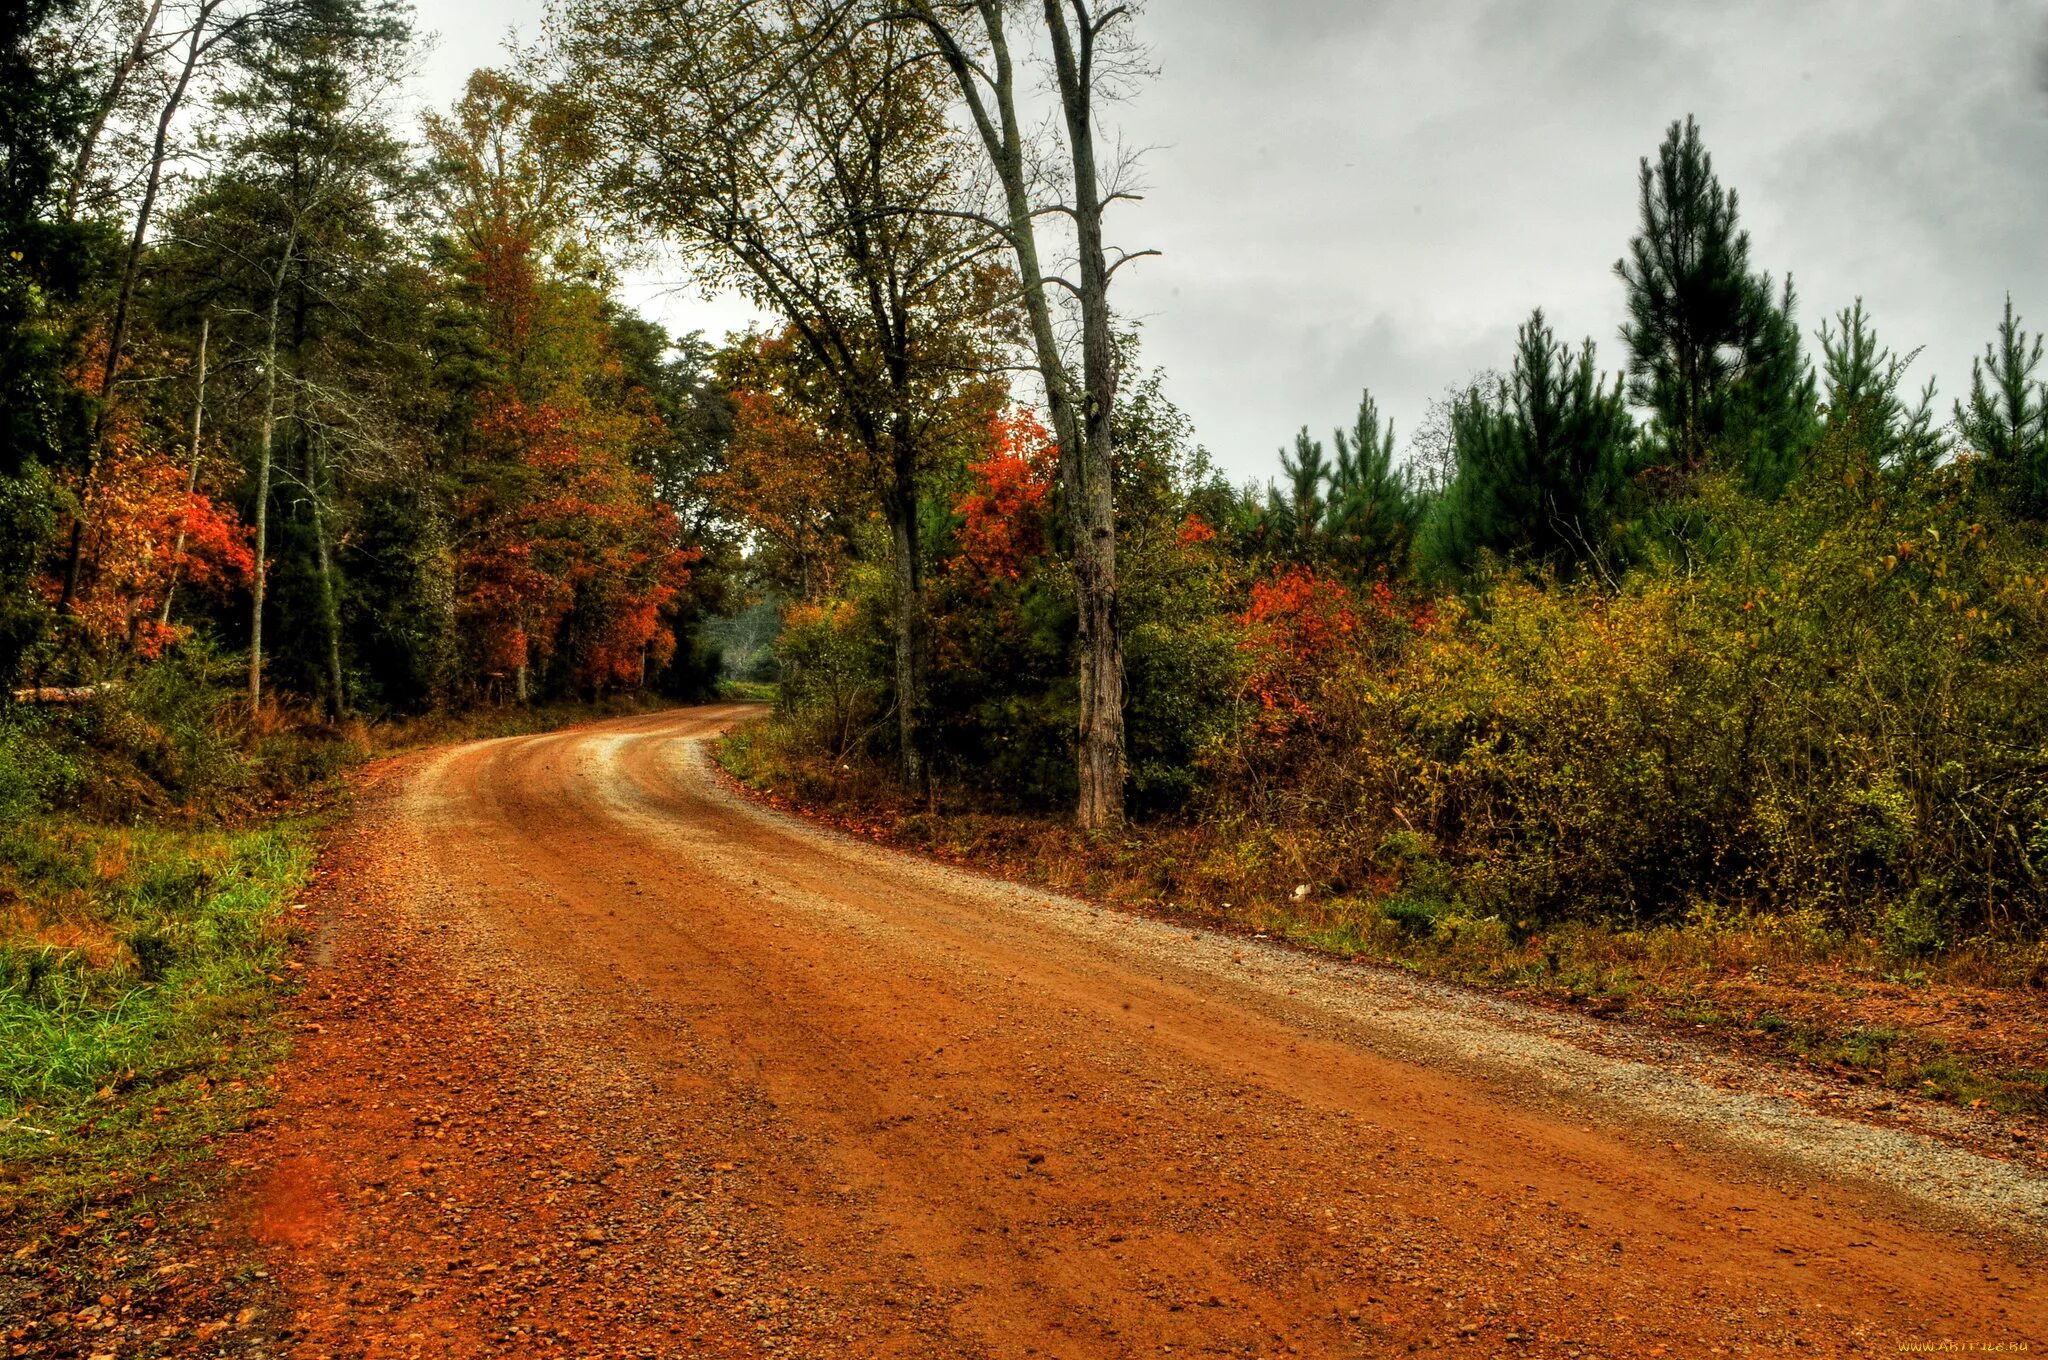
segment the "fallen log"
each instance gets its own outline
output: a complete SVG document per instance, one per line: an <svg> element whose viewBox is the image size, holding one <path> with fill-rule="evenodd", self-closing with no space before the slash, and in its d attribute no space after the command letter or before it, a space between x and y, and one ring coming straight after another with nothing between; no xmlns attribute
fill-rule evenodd
<svg viewBox="0 0 2048 1360"><path fill-rule="evenodd" d="M98 694L114 687L110 684L61 687L50 686L21 688L13 691L12 698L15 703L37 705L68 705L88 702Z"/></svg>

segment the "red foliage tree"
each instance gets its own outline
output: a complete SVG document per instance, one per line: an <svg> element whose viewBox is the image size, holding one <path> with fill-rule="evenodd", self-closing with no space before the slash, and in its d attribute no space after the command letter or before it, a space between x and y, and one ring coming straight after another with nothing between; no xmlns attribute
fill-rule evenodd
<svg viewBox="0 0 2048 1360"><path fill-rule="evenodd" d="M1034 413L1018 407L991 422L989 455L968 467L975 487L953 507L963 521L958 537L962 559L983 582L1018 579L1032 562L1046 554L1052 488L1058 456L1057 444Z"/></svg>

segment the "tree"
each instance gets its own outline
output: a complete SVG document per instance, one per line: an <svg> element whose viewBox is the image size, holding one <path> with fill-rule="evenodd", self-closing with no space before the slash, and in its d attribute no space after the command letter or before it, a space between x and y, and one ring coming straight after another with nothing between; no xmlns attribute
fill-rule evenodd
<svg viewBox="0 0 2048 1360"><path fill-rule="evenodd" d="M2043 337L2025 332L2008 296L1996 340L1973 362L1970 394L1966 402L1956 402L1955 417L1961 441L1982 461L1993 487L2018 514L2034 518L2048 516L2048 387L2034 377L2043 354Z"/></svg>
<svg viewBox="0 0 2048 1360"><path fill-rule="evenodd" d="M1322 442L1311 437L1306 425L1296 433L1292 452L1283 447L1279 453L1285 487L1269 485L1265 518L1267 535L1277 549L1292 555L1306 557L1319 551L1325 527L1324 485L1333 471Z"/></svg>
<svg viewBox="0 0 2048 1360"><path fill-rule="evenodd" d="M38 43L47 30L77 7L65 0L20 0L0 8L0 703L47 626L48 612L33 586L43 553L57 530L51 467L70 461L85 442L85 407L66 375L72 345L63 310L77 299L88 277L90 232L54 213L64 149L90 117L82 71L39 60Z"/></svg>
<svg viewBox="0 0 2048 1360"><path fill-rule="evenodd" d="M1143 72L1141 55L1130 35L1140 6L1091 0L1043 0L1041 35L1048 51L1057 111L1051 145L1037 146L1025 134L1011 16L1028 8L998 0L904 0L900 8L922 22L950 72L994 174L1000 206L986 219L1007 244L1014 258L1038 369L1060 452L1061 491L1076 591L1079 682L1077 821L1085 830L1114 826L1123 820L1126 777L1123 655L1117 600L1116 454L1113 422L1121 370L1108 290L1117 270L1154 251L1117 251L1105 242L1105 213L1118 200L1132 198L1121 164L1105 163L1098 148L1100 106ZM1076 280L1047 273L1038 224L1051 215L1071 223ZM1073 356L1062 343L1055 287L1073 302L1081 350ZM1041 168L1057 187L1050 202L1042 196Z"/></svg>
<svg viewBox="0 0 2048 1360"><path fill-rule="evenodd" d="M97 394L98 401L77 508L73 516L59 608L69 607L78 587L84 541L92 515L98 467L120 403L121 388L118 382L155 207L172 149L171 132L193 83L217 53L252 34L260 22L276 17L266 2L237 7L235 0L195 0L186 26L171 49L178 53L168 77L168 90L156 112L152 143L145 162L141 194L136 207L122 274L114 299ZM154 6L143 22L102 103L110 113L136 61L144 55L158 14ZM104 123L103 112L81 144L66 208L74 206L89 169L93 149Z"/></svg>
<svg viewBox="0 0 2048 1360"><path fill-rule="evenodd" d="M634 227L658 231L687 251L707 281L743 289L800 337L815 382L789 387L784 397L804 399L800 415L834 431L866 457L874 497L890 530L894 583L895 712L900 776L914 790L927 786L925 568L919 530L920 478L961 427L986 416L990 372L1010 329L1002 277L990 260L997 245L967 212L967 148L948 122L943 74L916 58L915 29L882 11L852 15L840 0L693 0L654 12L614 0L574 0L562 29L563 89L574 91L588 119L598 198Z"/></svg>
<svg viewBox="0 0 2048 1360"><path fill-rule="evenodd" d="M216 309L259 375L252 409L254 566L250 579L248 691L252 709L262 704L276 549L297 544L274 530L278 494L289 494L293 518L282 527L294 538L303 534L314 599L281 621L298 627L310 615L307 673L334 715L348 708L341 633L341 593L334 542L338 451L378 449L390 441L362 367L390 368L398 350L371 342L369 364L345 360L368 308L379 305L394 249L389 224L406 170L403 149L386 127L388 100L400 81L410 30L392 0L304 0L296 6L265 11L263 25L235 48L242 81L220 101L229 122L222 164L175 216L164 264L185 304Z"/></svg>
<svg viewBox="0 0 2048 1360"><path fill-rule="evenodd" d="M572 133L558 100L504 72L478 71L450 113L427 120L441 186L443 250L473 319L476 363L455 436L457 611L475 667L485 677L510 675L517 699L528 700L535 671L556 690L646 685L676 653L674 612L690 587L699 553L656 491L647 452L662 438L662 419L653 397L633 377L615 341L624 332L649 348L641 367L658 367L667 338L623 323L600 285L604 262L580 241L572 185Z"/></svg>
<svg viewBox="0 0 2048 1360"><path fill-rule="evenodd" d="M1453 414L1457 472L1426 525L1425 553L1440 569L1465 570L1484 551L1565 570L1600 562L1637 442L1619 376L1610 389L1597 373L1590 339L1576 353L1557 341L1538 309L1521 330L1511 374L1490 392L1475 386L1460 399Z"/></svg>
<svg viewBox="0 0 2048 1360"><path fill-rule="evenodd" d="M1350 433L1340 429L1335 433L1336 461L1331 470L1325 529L1331 558L1357 580L1376 575L1394 576L1404 571L1417 519L1420 499L1406 470L1395 465L1395 432L1390 416L1383 421L1374 396L1365 391Z"/></svg>
<svg viewBox="0 0 2048 1360"><path fill-rule="evenodd" d="M1737 196L1717 179L1693 119L1671 124L1654 166L1647 157L1641 162L1639 185L1641 224L1628 255L1614 267L1627 288L1628 317L1620 333L1629 350L1628 397L1656 415L1655 434L1675 471L1688 477L1717 456L1743 469L1760 489L1776 490L1812 439L1811 377L1800 358L1790 279L1779 293L1768 276L1751 271L1749 235L1739 228Z"/></svg>
<svg viewBox="0 0 2048 1360"><path fill-rule="evenodd" d="M1906 472L1922 472L1932 467L1946 451L1946 442L1932 426L1935 383L1930 377L1916 404L1908 408L1901 394L1905 373L1919 353L1917 349L1900 357L1881 345L1859 297L1851 308L1841 310L1833 327L1824 321L1816 336L1823 353L1825 422L1830 431L1853 424L1873 446L1882 465Z"/></svg>

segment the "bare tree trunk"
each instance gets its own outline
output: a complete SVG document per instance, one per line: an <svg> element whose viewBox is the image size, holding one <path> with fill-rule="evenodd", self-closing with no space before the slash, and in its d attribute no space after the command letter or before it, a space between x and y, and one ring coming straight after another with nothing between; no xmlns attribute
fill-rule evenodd
<svg viewBox="0 0 2048 1360"><path fill-rule="evenodd" d="M263 410L259 430L258 471L254 513L255 538L252 583L252 622L248 686L252 715L260 714L262 697L263 619L267 580L267 534L271 476L275 443L277 392L277 360L280 307L290 263L296 244L296 228L287 235L270 302L266 339Z"/></svg>
<svg viewBox="0 0 2048 1360"><path fill-rule="evenodd" d="M1062 13L1062 0L1044 0L1072 163L1083 332L1083 391L1079 454L1065 463L1067 511L1074 543L1079 653L1079 822L1086 828L1109 827L1123 821L1126 766L1123 713L1123 665L1117 603L1117 557L1112 416L1119 377L1107 295L1109 275L1102 234L1103 200L1095 152L1092 67L1095 20L1079 0L1072 0L1078 27L1070 34Z"/></svg>
<svg viewBox="0 0 2048 1360"><path fill-rule="evenodd" d="M210 328L210 317L203 316L197 358L196 381L186 490L187 508L181 512L174 547L171 574L166 586L158 623L161 628L169 625L174 594L182 569L190 501L196 490L200 461Z"/></svg>
<svg viewBox="0 0 2048 1360"><path fill-rule="evenodd" d="M162 9L162 0L152 0L128 51L116 68L83 138L73 165L63 207L64 216L69 219L75 218L97 145L109 118L118 105L129 78L142 59Z"/></svg>
<svg viewBox="0 0 2048 1360"><path fill-rule="evenodd" d="M527 662L522 659L515 668L515 697L518 704L523 707L529 703L529 670Z"/></svg>
<svg viewBox="0 0 2048 1360"><path fill-rule="evenodd" d="M1045 21L1053 43L1075 187L1074 215L1082 258L1083 371L1077 384L1062 354L1037 243L1031 178L1018 109L1014 65L1005 27L1005 0L973 0L989 45L986 63L971 55L932 0L918 0L912 11L931 33L963 96L1002 187L1008 238L1018 266L1019 282L1060 455L1063 512L1071 535L1077 597L1080 709L1077 726L1078 824L1084 829L1112 828L1123 820L1125 768L1122 655L1116 600L1116 539L1111 418L1116 390L1115 354L1107 298L1110 269L1104 262L1101 230L1102 196L1094 150L1092 46L1101 21L1090 15L1084 0L1072 0L1082 37L1077 51L1059 0L1044 0Z"/></svg>
<svg viewBox="0 0 2048 1360"><path fill-rule="evenodd" d="M212 5L204 6L195 22L180 74L159 116L143 194L131 235L122 281L118 292L103 365L99 410L95 417L78 511L73 518L59 603L60 610L68 607L77 593L84 538L93 503L94 482L118 399L115 381L123 350L147 235L167 153L169 131L199 63L210 45L203 40Z"/></svg>

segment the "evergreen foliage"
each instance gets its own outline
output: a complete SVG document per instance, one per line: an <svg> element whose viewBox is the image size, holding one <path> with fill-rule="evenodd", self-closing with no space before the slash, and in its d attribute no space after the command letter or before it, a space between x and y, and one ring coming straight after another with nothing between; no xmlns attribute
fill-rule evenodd
<svg viewBox="0 0 2048 1360"><path fill-rule="evenodd" d="M1984 356L1973 361L1971 387L1967 401L1956 403L1955 419L1962 442L1983 462L1992 485L2015 513L2031 518L2048 517L2048 388L2035 375L2043 354L2043 338L2024 330L2008 296L1996 340L1987 345Z"/></svg>
<svg viewBox="0 0 2048 1360"><path fill-rule="evenodd" d="M1628 318L1620 333L1629 350L1628 393L1631 402L1654 413L1653 435L1672 469L1690 477L1717 461L1741 469L1754 488L1773 495L1788 481L1816 434L1812 375L1800 356L1790 279L1778 292L1767 275L1751 271L1749 236L1739 227L1737 194L1720 184L1693 118L1672 124L1654 162L1642 160L1639 173L1640 229L1616 269L1627 289Z"/></svg>
<svg viewBox="0 0 2048 1360"><path fill-rule="evenodd" d="M71 337L65 308L76 301L89 275L91 231L55 212L62 154L89 113L83 70L37 61L35 44L51 25L78 8L67 0L13 0L0 10L0 705L48 623L33 584L44 550L57 530L57 494L49 470L79 458L85 437L86 413L83 394L64 380Z"/></svg>
<svg viewBox="0 0 2048 1360"><path fill-rule="evenodd" d="M1405 571L1421 500L1407 470L1395 464L1395 430L1391 418L1382 419L1377 402L1369 390L1364 392L1351 431L1335 431L1336 461L1330 471L1326 529L1331 559L1355 579L1400 575Z"/></svg>
<svg viewBox="0 0 2048 1360"><path fill-rule="evenodd" d="M1948 442L1933 425L1934 380L1930 379L1910 408L1902 394L1905 372L1921 351L1915 350L1901 356L1882 346L1859 297L1852 307L1841 310L1833 327L1825 321L1816 335L1823 353L1825 426L1830 433L1852 425L1858 427L1884 467L1914 475L1923 474L1941 460Z"/></svg>
<svg viewBox="0 0 2048 1360"><path fill-rule="evenodd" d="M1611 537L1616 511L1626 491L1638 438L1619 377L1610 388L1595 370L1593 343L1588 339L1576 353L1555 339L1539 308L1521 329L1511 374L1491 391L1474 386L1457 402L1452 416L1457 472L1426 525L1422 553L1439 572L1469 571L1483 552L1570 572L1600 559Z"/></svg>

